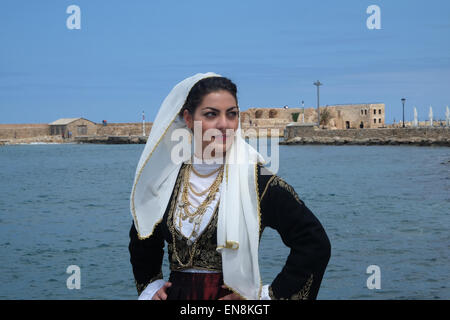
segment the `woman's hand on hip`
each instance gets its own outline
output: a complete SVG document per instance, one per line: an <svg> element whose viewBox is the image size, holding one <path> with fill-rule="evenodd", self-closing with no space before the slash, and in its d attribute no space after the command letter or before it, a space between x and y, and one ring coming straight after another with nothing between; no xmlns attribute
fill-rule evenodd
<svg viewBox="0 0 450 320"><path fill-rule="evenodd" d="M167 288L171 287L172 283L168 282L166 282L154 295L152 298L152 300L166 300L167 298L167 294L166 292Z"/></svg>
<svg viewBox="0 0 450 320"><path fill-rule="evenodd" d="M233 292L233 293L226 295L221 298L217 299L220 300L244 300L239 295ZM226 289L228 288L224 285L222 285L222 288Z"/></svg>

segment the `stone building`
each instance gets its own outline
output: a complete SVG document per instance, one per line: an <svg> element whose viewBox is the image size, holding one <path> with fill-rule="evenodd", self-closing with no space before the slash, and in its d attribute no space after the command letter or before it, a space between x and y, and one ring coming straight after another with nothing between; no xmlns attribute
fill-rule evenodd
<svg viewBox="0 0 450 320"><path fill-rule="evenodd" d="M332 130L341 129L378 128L385 127L385 105L381 103L373 104L356 104L334 105L320 107L321 127ZM241 112L241 127L245 129L250 128L278 128L283 131L288 124L296 122L300 124L311 125L317 125L318 119L317 108L251 108L245 111Z"/></svg>
<svg viewBox="0 0 450 320"><path fill-rule="evenodd" d="M381 103L377 103L375 104L356 104L336 105L323 107L319 108L321 113L328 109L330 116L327 124L321 123L331 129L349 129L378 128L385 127L385 105Z"/></svg>
<svg viewBox="0 0 450 320"><path fill-rule="evenodd" d="M82 136L97 135L97 127L96 123L86 119L82 118L63 118L55 121L49 124L50 128L50 136L61 136L65 138L69 138L73 137Z"/></svg>

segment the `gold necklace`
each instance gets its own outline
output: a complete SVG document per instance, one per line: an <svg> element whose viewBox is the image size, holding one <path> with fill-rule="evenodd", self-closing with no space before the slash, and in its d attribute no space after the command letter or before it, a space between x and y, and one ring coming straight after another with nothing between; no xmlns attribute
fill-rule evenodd
<svg viewBox="0 0 450 320"><path fill-rule="evenodd" d="M211 188L214 185L212 184L207 188L203 191L199 192L195 191L191 183L189 181L189 190L193 192L192 193L200 197L207 193Z"/></svg>
<svg viewBox="0 0 450 320"><path fill-rule="evenodd" d="M184 268L192 265L194 254L191 252L195 252L197 243L195 242L193 245L192 250L189 255L190 255L188 262L185 264L182 263L181 260L178 255L176 248L175 234L176 233L172 232L173 244L173 248L174 254L180 266Z"/></svg>
<svg viewBox="0 0 450 320"><path fill-rule="evenodd" d="M215 196L220 186L223 176L223 170L220 172L211 186L210 194L206 198L197 208L191 204L188 198L188 189L189 183L188 183L190 175L188 167L183 176L182 204L178 206L179 208L174 214L178 213L178 225L180 230L182 230L182 221L183 221L189 218L189 223L193 223L193 228L191 233L188 238L195 237L197 236L200 229L200 226L203 219L204 214L210 204L215 198ZM195 209L193 213L189 212L189 206L191 206Z"/></svg>
<svg viewBox="0 0 450 320"><path fill-rule="evenodd" d="M195 170L194 166L192 165L191 164L191 169L194 173L195 174L200 177L205 178L212 176L214 174L223 168L223 165L222 165L216 169L214 170L210 173L205 174L201 174Z"/></svg>
<svg viewBox="0 0 450 320"><path fill-rule="evenodd" d="M223 174L223 169L218 175L218 176L211 187L212 190L200 207L204 204L206 204L204 210L196 210L197 219L196 219L193 230L187 241L188 246L191 246L193 243L192 250L188 250L189 252L189 259L186 264L182 263L180 258L176 249L175 228L175 216L172 216L170 227L169 227L172 234L173 246L174 255L181 267L187 267L192 265L194 254L196 251L198 237L192 242L190 238L197 235L197 231L200 225L201 221L199 217L203 218L203 213L205 212L207 205L209 205L214 198L222 180ZM183 204L179 206L179 217L180 235L182 226L181 221L181 216L189 201L187 201L187 197L184 199L188 189L185 183L189 181L190 172L189 164L185 169L183 180L184 184L182 192ZM218 201L214 210L214 212L217 208L219 201ZM185 216L183 220L187 219Z"/></svg>
<svg viewBox="0 0 450 320"><path fill-rule="evenodd" d="M192 266L193 258L196 251L197 246L197 242L200 237L198 237L193 241L190 240L190 237L187 241L188 246L192 246L192 250L188 249L189 253L189 259L187 263L186 264L182 263L177 251L176 246L175 228L174 217L172 217L172 222L173 223L169 224L169 228L172 234L173 251L176 258L181 267L185 268L191 266ZM216 214L217 209L219 205L220 200L219 200L216 205L213 212L213 215ZM181 234L181 231L178 232ZM213 217L210 219L213 219L214 215Z"/></svg>
<svg viewBox="0 0 450 320"><path fill-rule="evenodd" d="M182 195L182 203L180 206L183 210L184 214L183 216L183 220L190 218L190 222L192 223L193 217L203 214L207 207L212 201L215 197L215 195L221 183L223 176L223 170L220 171L210 188L209 193L205 199L197 208L193 213L189 212L189 205L195 208L188 199L188 189L190 177L190 170L192 167L192 165L188 165L187 169L184 175L184 179L183 183L184 185Z"/></svg>

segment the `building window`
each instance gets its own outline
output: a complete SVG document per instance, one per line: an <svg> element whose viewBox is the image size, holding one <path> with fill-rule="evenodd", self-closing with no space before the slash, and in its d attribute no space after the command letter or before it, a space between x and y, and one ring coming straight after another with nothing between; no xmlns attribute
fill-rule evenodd
<svg viewBox="0 0 450 320"><path fill-rule="evenodd" d="M380 120L377 122L381 123L381 118L377 119Z"/></svg>
<svg viewBox="0 0 450 320"><path fill-rule="evenodd" d="M376 119L374 119L374 123L376 124Z"/></svg>
<svg viewBox="0 0 450 320"><path fill-rule="evenodd" d="M379 109L379 114L381 114L381 109Z"/></svg>
<svg viewBox="0 0 450 320"><path fill-rule="evenodd" d="M276 118L277 116L277 111L272 109L272 110L269 111L269 118Z"/></svg>
<svg viewBox="0 0 450 320"><path fill-rule="evenodd" d="M77 127L77 131L78 135L86 135L87 133L87 126L85 125L80 125Z"/></svg>
<svg viewBox="0 0 450 320"><path fill-rule="evenodd" d="M52 126L51 129L51 135L58 135L62 133L62 129L61 126Z"/></svg>
<svg viewBox="0 0 450 320"><path fill-rule="evenodd" d="M365 114L364 113L363 109L361 109L361 115Z"/></svg>
<svg viewBox="0 0 450 320"><path fill-rule="evenodd" d="M364 113L365 111L365 115L367 115L367 110L365 108Z"/></svg>
<svg viewBox="0 0 450 320"><path fill-rule="evenodd" d="M374 114L376 114L376 109L374 109Z"/></svg>

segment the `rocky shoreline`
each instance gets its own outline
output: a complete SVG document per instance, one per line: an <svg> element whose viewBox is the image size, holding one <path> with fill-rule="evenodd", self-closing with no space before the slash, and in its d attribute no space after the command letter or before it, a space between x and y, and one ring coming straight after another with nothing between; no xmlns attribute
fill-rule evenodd
<svg viewBox="0 0 450 320"><path fill-rule="evenodd" d="M405 145L428 146L439 146L450 147L450 137L446 135L435 137L397 137L393 136L385 137L363 137L365 138L336 136L330 137L316 135L304 137L295 137L288 139L280 140L279 145L304 145L308 144L323 145ZM145 144L147 140L147 136L85 136L68 139L63 139L60 137L49 136L45 137L20 139L0 140L0 145L39 144L67 144L65 143L76 144Z"/></svg>
<svg viewBox="0 0 450 320"><path fill-rule="evenodd" d="M94 136L92 137L76 137L74 140L75 143L81 143L102 144L144 144L148 141L146 136Z"/></svg>
<svg viewBox="0 0 450 320"><path fill-rule="evenodd" d="M429 146L450 146L450 127L444 127L390 128L353 129L339 130L331 130L319 129L313 126L297 125L289 125L285 131L285 139L281 144L287 145L304 144L309 144L354 145L406 145Z"/></svg>
<svg viewBox="0 0 450 320"><path fill-rule="evenodd" d="M404 139L386 138L388 139L373 138L355 139L336 137L332 138L326 137L296 137L284 141L280 141L280 145L299 145L312 144L335 145L405 145L428 146L441 146L450 147L450 139L417 138L408 139Z"/></svg>
<svg viewBox="0 0 450 320"><path fill-rule="evenodd" d="M66 138L64 139L60 137L50 136L43 136L45 137L28 138L18 139L0 140L0 146L5 145L43 144L144 144L148 141L146 136L84 136L72 138Z"/></svg>

